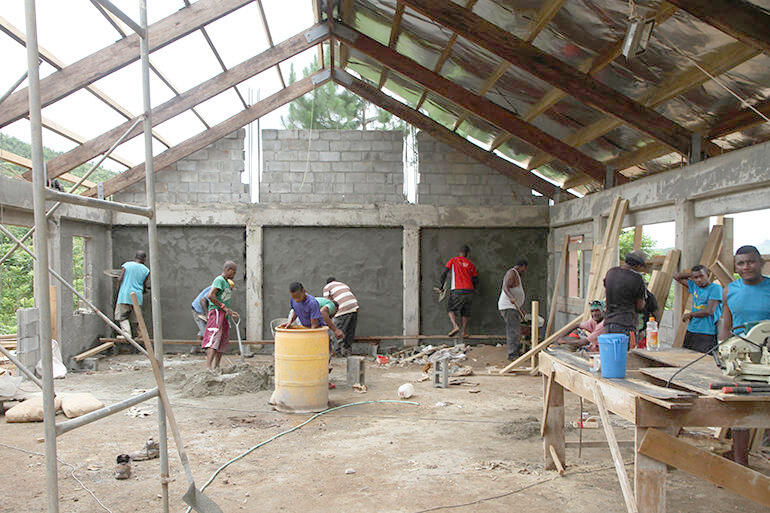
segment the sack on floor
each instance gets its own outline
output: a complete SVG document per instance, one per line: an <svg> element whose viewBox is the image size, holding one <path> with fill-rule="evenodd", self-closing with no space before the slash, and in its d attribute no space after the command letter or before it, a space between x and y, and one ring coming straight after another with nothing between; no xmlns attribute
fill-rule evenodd
<svg viewBox="0 0 770 513"><path fill-rule="evenodd" d="M62 360L61 350L58 341L54 339L51 340L52 346L52 361L53 375L54 379L65 378L67 371L67 369ZM42 376L42 359L36 364L35 371L38 376Z"/></svg>
<svg viewBox="0 0 770 513"><path fill-rule="evenodd" d="M42 394L38 394L14 406L5 412L6 421L9 423L32 422L42 422L44 417L43 410L43 401ZM61 398L57 396L54 402L56 412L61 408L62 402Z"/></svg>
<svg viewBox="0 0 770 513"><path fill-rule="evenodd" d="M103 403L90 393L65 393L62 398L62 409L65 415L69 418L78 417L104 407Z"/></svg>

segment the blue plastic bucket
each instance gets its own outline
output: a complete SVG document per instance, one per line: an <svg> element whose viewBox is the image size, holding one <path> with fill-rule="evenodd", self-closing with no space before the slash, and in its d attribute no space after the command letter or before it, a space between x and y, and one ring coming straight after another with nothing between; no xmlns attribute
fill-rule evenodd
<svg viewBox="0 0 770 513"><path fill-rule="evenodd" d="M626 373L626 365L629 337L624 334L605 334L599 335L598 340L601 363L601 374L603 378L624 378Z"/></svg>

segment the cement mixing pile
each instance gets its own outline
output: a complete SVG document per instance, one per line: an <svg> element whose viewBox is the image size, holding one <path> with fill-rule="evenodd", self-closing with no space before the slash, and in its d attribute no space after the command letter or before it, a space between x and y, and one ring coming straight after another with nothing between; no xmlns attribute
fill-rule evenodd
<svg viewBox="0 0 770 513"><path fill-rule="evenodd" d="M220 373L207 370L200 370L190 374L176 373L167 380L172 383L180 383L180 390L185 396L197 398L212 396L228 395L236 395L264 390L271 390L273 386L273 365L252 366L244 363L238 363L222 369Z"/></svg>

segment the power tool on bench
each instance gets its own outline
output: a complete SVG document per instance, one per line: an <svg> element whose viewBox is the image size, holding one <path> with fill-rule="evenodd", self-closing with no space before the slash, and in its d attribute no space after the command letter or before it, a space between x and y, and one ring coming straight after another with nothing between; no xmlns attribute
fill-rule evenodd
<svg viewBox="0 0 770 513"><path fill-rule="evenodd" d="M770 320L764 320L755 323L747 324L745 333L741 335L736 334L720 344L718 351L721 369L724 375L732 377L736 381L741 380L758 381L770 383Z"/></svg>

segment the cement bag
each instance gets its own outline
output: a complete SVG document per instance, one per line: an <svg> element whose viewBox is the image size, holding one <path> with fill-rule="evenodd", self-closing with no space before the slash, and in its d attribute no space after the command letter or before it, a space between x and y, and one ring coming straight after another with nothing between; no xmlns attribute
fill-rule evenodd
<svg viewBox="0 0 770 513"><path fill-rule="evenodd" d="M61 406L64 413L68 418L74 418L91 412L104 407L104 404L91 394L89 393L68 393L63 394Z"/></svg>
<svg viewBox="0 0 770 513"><path fill-rule="evenodd" d="M54 379L65 378L67 371L67 369L62 360L61 351L58 341L51 339L52 346L53 366L53 375ZM40 360L35 367L35 371L38 376L42 376L42 360Z"/></svg>
<svg viewBox="0 0 770 513"><path fill-rule="evenodd" d="M19 386L23 379L21 376L16 377L12 376L8 373L3 373L5 374L0 375L0 397L4 397L9 398L15 397Z"/></svg>
<svg viewBox="0 0 770 513"><path fill-rule="evenodd" d="M6 421L9 423L30 422L42 422L44 417L43 410L43 402L42 393L24 401L11 408L5 412ZM57 396L54 402L56 412L61 408L62 400Z"/></svg>

